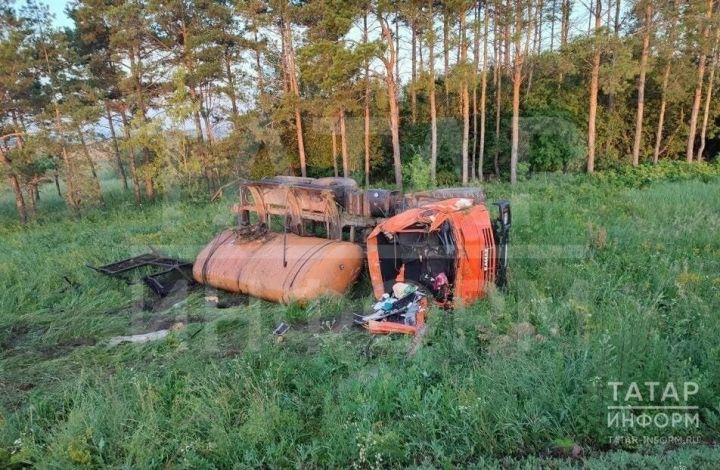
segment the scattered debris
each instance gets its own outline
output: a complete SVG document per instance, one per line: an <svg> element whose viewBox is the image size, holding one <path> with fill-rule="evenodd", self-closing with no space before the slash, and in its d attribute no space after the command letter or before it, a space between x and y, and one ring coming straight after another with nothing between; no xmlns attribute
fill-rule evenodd
<svg viewBox="0 0 720 470"><path fill-rule="evenodd" d="M162 339L166 337L170 332L170 330L161 330L149 333L135 335L129 336L120 336L111 338L108 344L111 347L117 346L117 345L128 342L133 343L143 343L156 340Z"/></svg>
<svg viewBox="0 0 720 470"><path fill-rule="evenodd" d="M286 334L289 331L290 327L289 325L283 322L282 322L273 330L273 334L277 336L282 336Z"/></svg>
<svg viewBox="0 0 720 470"><path fill-rule="evenodd" d="M192 263L164 256L155 252L152 252L114 262L103 266L97 267L86 265L90 268L107 276L124 278L127 283L134 283L126 275L132 271L149 266L157 269L157 271L143 277L142 281L159 296L163 297L172 292L176 284L180 280L192 281L190 274L192 267Z"/></svg>
<svg viewBox="0 0 720 470"><path fill-rule="evenodd" d="M182 330L185 326L185 324L181 322L177 322L169 329L164 329L148 333L128 336L119 336L111 338L108 343L108 347L114 347L120 344L129 342L139 344L162 339L166 337L172 332L176 332Z"/></svg>
<svg viewBox="0 0 720 470"><path fill-rule="evenodd" d="M225 309L248 304L248 297L243 295L230 294L218 291L210 295L205 296L206 305L219 309Z"/></svg>
<svg viewBox="0 0 720 470"><path fill-rule="evenodd" d="M373 333L381 334L390 333L403 333L413 335L417 333L418 329L424 326L424 321L427 305L425 294L412 284L397 283L392 287L393 295L384 294L379 301L374 304L372 314L355 316L355 324L363 326Z"/></svg>
<svg viewBox="0 0 720 470"><path fill-rule="evenodd" d="M393 285L393 294L395 298L399 300L416 291L417 290L417 286L401 282L399 282Z"/></svg>
<svg viewBox="0 0 720 470"><path fill-rule="evenodd" d="M68 276L63 276L63 280L68 284L69 288L71 288L77 291L81 288L80 284L75 281L71 280ZM67 288L60 291L63 292L63 293L67 291Z"/></svg>

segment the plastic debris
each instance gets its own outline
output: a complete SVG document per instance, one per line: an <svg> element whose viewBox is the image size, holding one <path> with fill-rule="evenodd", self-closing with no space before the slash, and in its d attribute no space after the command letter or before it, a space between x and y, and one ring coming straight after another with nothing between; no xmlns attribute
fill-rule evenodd
<svg viewBox="0 0 720 470"><path fill-rule="evenodd" d="M413 285L401 282L399 282L394 284L393 289L393 294L396 299L401 299L417 290L417 287Z"/></svg>
<svg viewBox="0 0 720 470"><path fill-rule="evenodd" d="M283 322L282 322L273 330L273 334L277 336L282 336L286 334L289 330L290 326Z"/></svg>
<svg viewBox="0 0 720 470"><path fill-rule="evenodd" d="M123 343L138 343L140 344L165 338L173 331L179 331L185 327L184 323L178 322L173 325L171 329L165 329L143 334L127 336L118 336L110 339L108 345L113 347Z"/></svg>
<svg viewBox="0 0 720 470"><path fill-rule="evenodd" d="M354 323L363 326L375 334L401 333L414 335L419 327L424 326L424 316L427 306L427 300L424 294L418 290L417 286L403 283L396 283L393 290L393 296L387 293L382 296L380 300L373 305L373 312L366 315L355 315ZM398 299L395 295L396 291L402 297Z"/></svg>
<svg viewBox="0 0 720 470"><path fill-rule="evenodd" d="M416 317L418 312L420 308L418 304L414 302L408 306L408 308L404 318L404 324L411 326L416 326Z"/></svg>

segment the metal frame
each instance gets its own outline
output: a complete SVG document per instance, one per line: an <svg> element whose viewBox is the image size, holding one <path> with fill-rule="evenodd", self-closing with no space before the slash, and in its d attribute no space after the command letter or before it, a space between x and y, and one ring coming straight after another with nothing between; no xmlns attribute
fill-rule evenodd
<svg viewBox="0 0 720 470"><path fill-rule="evenodd" d="M88 265L86 266L102 274L112 277L118 277L123 279L130 284L134 282L125 275L132 271L149 266L159 268L159 270L145 276L141 279L149 288L159 296L163 297L170 293L175 282L180 278L184 278L194 283L190 272L192 269L193 263L168 257L154 252L152 252L121 260L98 267ZM174 281L169 283L170 279Z"/></svg>

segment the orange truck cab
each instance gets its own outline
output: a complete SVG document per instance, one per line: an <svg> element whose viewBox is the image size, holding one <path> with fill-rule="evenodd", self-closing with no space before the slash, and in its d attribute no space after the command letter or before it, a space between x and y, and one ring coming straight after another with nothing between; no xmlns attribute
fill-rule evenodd
<svg viewBox="0 0 720 470"><path fill-rule="evenodd" d="M441 304L449 306L454 302L470 302L484 296L490 284L495 284L502 288L507 283L507 246L511 221L510 204L506 201L496 202L499 213L497 220L493 220L486 206L464 198L453 198L406 210L378 224L367 238L367 258L374 296L378 299L390 292L395 282L412 282L431 294Z"/></svg>

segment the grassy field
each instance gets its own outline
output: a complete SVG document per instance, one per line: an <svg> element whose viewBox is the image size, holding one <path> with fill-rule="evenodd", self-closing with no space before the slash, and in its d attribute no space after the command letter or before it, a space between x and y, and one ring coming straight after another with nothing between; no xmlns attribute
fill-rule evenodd
<svg viewBox="0 0 720 470"><path fill-rule="evenodd" d="M30 463L42 467L89 466L227 468L239 462L246 466L291 467L356 465L362 467L474 465L481 467L561 467L582 464L592 467L713 468L720 459L720 315L720 178L644 184L639 188L581 177L537 177L511 190L507 185L489 185L490 197L510 197L514 207L510 291L450 312L431 312L429 330L416 354L409 356L410 337L374 337L347 324L349 316L369 304L369 280L362 278L346 299L323 299L306 306L280 306L254 300L225 310L209 306L202 288L147 309L149 294L142 288L102 276L85 267L144 252L149 246L190 260L216 232L233 223L228 200L210 204L169 195L138 210L120 191L108 192L106 208L91 211L78 221L68 219L49 187L43 194L41 217L26 229L15 225L11 200L4 196L0 210L0 465ZM698 426L609 428L607 406L613 405L611 382L697 382L698 391L687 404L700 407ZM108 346L110 337L158 330L180 321L186 326L163 340L142 345ZM277 342L270 332L282 320L293 325L284 342Z"/></svg>

